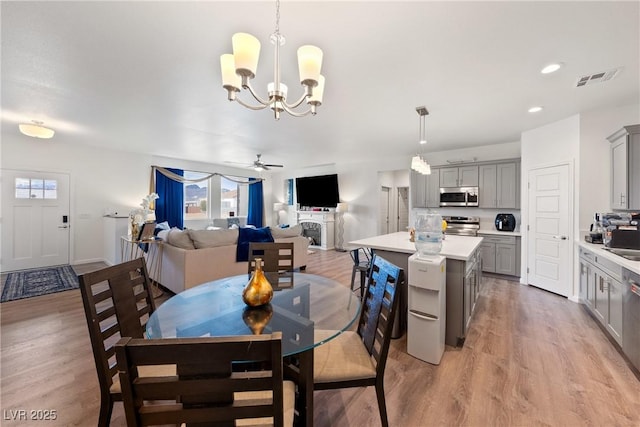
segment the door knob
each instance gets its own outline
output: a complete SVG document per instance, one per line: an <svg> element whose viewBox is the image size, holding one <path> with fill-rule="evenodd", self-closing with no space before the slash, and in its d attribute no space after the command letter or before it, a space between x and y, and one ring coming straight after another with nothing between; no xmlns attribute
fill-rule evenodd
<svg viewBox="0 0 640 427"><path fill-rule="evenodd" d="M67 225L60 225L62 226L58 226L58 228L66 229L70 227Z"/></svg>
<svg viewBox="0 0 640 427"><path fill-rule="evenodd" d="M567 240L567 237L565 236L556 235L552 237L555 239L563 240Z"/></svg>

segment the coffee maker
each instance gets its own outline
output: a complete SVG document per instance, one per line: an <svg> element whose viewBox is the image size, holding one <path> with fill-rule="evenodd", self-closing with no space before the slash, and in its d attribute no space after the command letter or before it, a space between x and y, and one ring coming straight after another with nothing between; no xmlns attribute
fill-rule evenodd
<svg viewBox="0 0 640 427"><path fill-rule="evenodd" d="M594 223L592 223L590 227L590 231L585 237L585 241L589 243L598 244L603 244L603 238L605 231L602 225L601 218L599 213L594 213Z"/></svg>

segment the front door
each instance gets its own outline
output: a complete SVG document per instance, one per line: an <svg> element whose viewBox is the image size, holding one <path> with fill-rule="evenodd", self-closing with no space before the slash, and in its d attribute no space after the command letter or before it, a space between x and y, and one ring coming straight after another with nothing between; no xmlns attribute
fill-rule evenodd
<svg viewBox="0 0 640 427"><path fill-rule="evenodd" d="M560 165L529 170L528 209L528 283L532 285L566 297L570 296L572 289L572 247L573 243L572 232L572 197L570 184L571 178L570 167L567 163Z"/></svg>
<svg viewBox="0 0 640 427"><path fill-rule="evenodd" d="M70 221L69 214L69 178L68 174L3 169L1 178L2 184L2 230L1 271L8 271L68 264L69 258Z"/></svg>

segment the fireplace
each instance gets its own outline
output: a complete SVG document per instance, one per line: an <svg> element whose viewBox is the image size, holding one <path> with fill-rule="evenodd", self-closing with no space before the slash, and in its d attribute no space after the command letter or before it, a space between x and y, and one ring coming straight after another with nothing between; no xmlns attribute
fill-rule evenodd
<svg viewBox="0 0 640 427"><path fill-rule="evenodd" d="M322 211L297 211L298 224L300 224L303 230L302 235L310 239L310 247L325 250L334 249L334 212Z"/></svg>
<svg viewBox="0 0 640 427"><path fill-rule="evenodd" d="M302 227L302 235L306 237L310 240L310 246L322 246L322 224L315 222L308 221L300 222L300 224Z"/></svg>

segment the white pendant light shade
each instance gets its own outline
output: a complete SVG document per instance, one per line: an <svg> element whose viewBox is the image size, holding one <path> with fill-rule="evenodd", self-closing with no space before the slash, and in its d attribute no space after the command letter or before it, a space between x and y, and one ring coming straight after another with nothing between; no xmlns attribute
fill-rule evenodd
<svg viewBox="0 0 640 427"><path fill-rule="evenodd" d="M312 96L308 99L307 103L314 105L321 105L323 100L323 96L325 85L325 79L323 75L319 76L318 84L313 90Z"/></svg>
<svg viewBox="0 0 640 427"><path fill-rule="evenodd" d="M312 87L316 86L318 82L321 70L323 55L323 53L321 49L315 46L309 45L304 45L299 48L297 52L298 58L298 63L300 79L301 83Z"/></svg>
<svg viewBox="0 0 640 427"><path fill-rule="evenodd" d="M42 126L42 122L34 122L30 124L19 124L19 129L21 133L27 136L36 138L45 139L49 139L53 137L55 133L55 131L49 128Z"/></svg>
<svg viewBox="0 0 640 427"><path fill-rule="evenodd" d="M259 40L255 37L247 33L237 33L232 36L233 54L237 74L241 76L246 76L252 79L256 75L261 45Z"/></svg>
<svg viewBox="0 0 640 427"><path fill-rule="evenodd" d="M236 72L235 62L233 54L223 54L220 58L221 69L222 75L222 79L223 87L228 90L233 90L238 91L241 85L241 78Z"/></svg>

